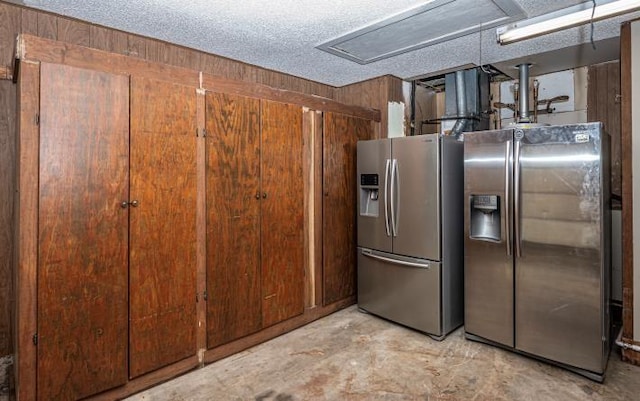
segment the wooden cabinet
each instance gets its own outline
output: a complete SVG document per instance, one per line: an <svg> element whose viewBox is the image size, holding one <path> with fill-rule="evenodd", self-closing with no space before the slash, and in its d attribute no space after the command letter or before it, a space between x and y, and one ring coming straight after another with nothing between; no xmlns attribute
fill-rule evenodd
<svg viewBox="0 0 640 401"><path fill-rule="evenodd" d="M356 174L356 144L358 140L372 139L374 134L372 121L365 119L330 112L324 114L323 147L323 244L323 283L325 305L356 295L356 215L357 211L356 202L357 179Z"/></svg>
<svg viewBox="0 0 640 401"><path fill-rule="evenodd" d="M127 379L128 211L119 205L128 198L129 150L129 88L128 77L66 66L42 63L40 71L40 128L39 169L37 301L37 393L40 400L79 399L125 383Z"/></svg>
<svg viewBox="0 0 640 401"><path fill-rule="evenodd" d="M118 399L301 326L353 303L355 262L355 141L372 136L372 120L381 120L377 111L345 106L334 101L215 76L25 35L19 38L17 172L15 274L16 380L17 398L23 401L85 398Z"/></svg>
<svg viewBox="0 0 640 401"><path fill-rule="evenodd" d="M207 185L207 284L208 294L207 317L207 347L212 348L247 335L299 314L304 311L303 220L302 130L302 109L298 106L227 94L208 92L206 97L207 157L206 169Z"/></svg>
<svg viewBox="0 0 640 401"><path fill-rule="evenodd" d="M129 320L129 377L135 377L196 354L196 197L197 193L196 168L196 88L133 76L131 80L130 198L130 232L129 269L130 273Z"/></svg>

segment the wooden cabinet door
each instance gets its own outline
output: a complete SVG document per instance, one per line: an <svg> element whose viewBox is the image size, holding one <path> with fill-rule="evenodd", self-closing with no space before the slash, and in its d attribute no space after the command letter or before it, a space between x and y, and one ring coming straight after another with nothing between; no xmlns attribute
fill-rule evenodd
<svg viewBox="0 0 640 401"><path fill-rule="evenodd" d="M262 162L261 185L262 190L261 211L261 225L262 307L263 325L266 327L303 313L304 309L304 237L303 228L304 206L304 189L302 161L303 150L302 133L302 109L298 106L262 100L261 120L262 132L261 154Z"/></svg>
<svg viewBox="0 0 640 401"><path fill-rule="evenodd" d="M40 400L80 399L125 383L127 379L127 306L128 276L127 272L128 212L120 203L128 198L129 144L129 77L65 66L41 63L40 149L38 251L38 296L37 395Z"/></svg>
<svg viewBox="0 0 640 401"><path fill-rule="evenodd" d="M323 286L325 306L356 294L356 215L357 211L356 204L356 144L358 140L372 139L373 135L372 121L334 113L325 113L323 136Z"/></svg>
<svg viewBox="0 0 640 401"><path fill-rule="evenodd" d="M207 304L207 347L212 348L258 331L262 326L260 266L260 189L259 185L260 167L260 102L256 99L224 94L207 92L206 97L206 174L207 235L207 289L209 294Z"/></svg>
<svg viewBox="0 0 640 401"><path fill-rule="evenodd" d="M131 77L131 119L130 256L130 378L135 377L196 354L196 196L197 190L196 171L196 88L141 78Z"/></svg>

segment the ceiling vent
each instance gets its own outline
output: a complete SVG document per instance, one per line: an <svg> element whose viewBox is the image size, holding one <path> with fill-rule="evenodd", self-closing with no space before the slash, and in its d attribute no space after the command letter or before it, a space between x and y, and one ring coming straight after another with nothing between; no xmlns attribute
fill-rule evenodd
<svg viewBox="0 0 640 401"><path fill-rule="evenodd" d="M434 0L426 4L383 20L317 46L317 48L361 64L366 64L476 32L525 18L524 11L512 0Z"/></svg>

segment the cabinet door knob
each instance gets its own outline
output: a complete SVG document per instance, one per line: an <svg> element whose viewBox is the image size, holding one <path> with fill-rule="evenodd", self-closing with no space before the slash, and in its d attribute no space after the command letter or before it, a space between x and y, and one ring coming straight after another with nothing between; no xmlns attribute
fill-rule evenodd
<svg viewBox="0 0 640 401"><path fill-rule="evenodd" d="M120 208L126 209L128 207L129 203L126 201L122 201L120 205L122 207Z"/></svg>
<svg viewBox="0 0 640 401"><path fill-rule="evenodd" d="M137 200L134 200L130 202L130 205L133 207L138 207L139 203Z"/></svg>
<svg viewBox="0 0 640 401"><path fill-rule="evenodd" d="M258 190L255 195L256 200L257 199L260 199L260 194Z"/></svg>
<svg viewBox="0 0 640 401"><path fill-rule="evenodd" d="M265 191L262 196L264 200L265 199L267 198L267 194Z"/></svg>

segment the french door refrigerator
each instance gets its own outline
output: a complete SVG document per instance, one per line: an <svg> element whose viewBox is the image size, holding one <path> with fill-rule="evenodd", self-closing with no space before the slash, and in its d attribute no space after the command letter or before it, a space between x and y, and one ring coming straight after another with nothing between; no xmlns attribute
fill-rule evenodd
<svg viewBox="0 0 640 401"><path fill-rule="evenodd" d="M463 323L463 260L462 237L463 230L462 199L462 171L463 144L451 137L430 134L410 137L361 141L357 142L357 169L359 188L357 227L358 248L357 267L357 284L358 304L360 309L426 333L437 339L442 339L449 332Z"/></svg>
<svg viewBox="0 0 640 401"><path fill-rule="evenodd" d="M523 128L464 133L465 296L465 332L467 338L491 343L552 362L598 381L603 381L609 350L609 296L610 242L609 142L600 123Z"/></svg>

